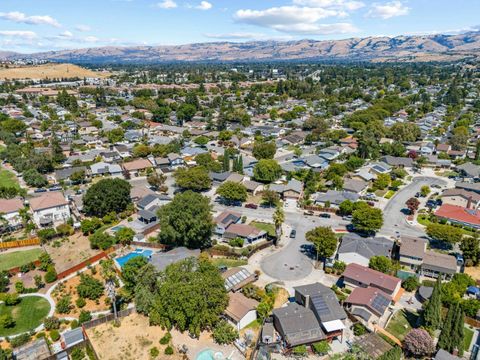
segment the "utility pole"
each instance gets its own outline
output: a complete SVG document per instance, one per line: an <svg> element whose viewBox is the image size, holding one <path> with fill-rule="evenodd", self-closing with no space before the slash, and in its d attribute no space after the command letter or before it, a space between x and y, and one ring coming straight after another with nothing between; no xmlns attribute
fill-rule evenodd
<svg viewBox="0 0 480 360"><path fill-rule="evenodd" d="M108 280L106 283L106 289L107 293L111 300L113 305L114 315L114 321L117 326L118 324L118 317L116 305L116 296L115 285L113 281L112 280Z"/></svg>

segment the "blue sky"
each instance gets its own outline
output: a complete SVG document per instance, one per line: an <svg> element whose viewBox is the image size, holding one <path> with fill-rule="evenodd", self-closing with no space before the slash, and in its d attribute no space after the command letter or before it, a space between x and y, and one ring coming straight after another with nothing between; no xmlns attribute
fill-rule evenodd
<svg viewBox="0 0 480 360"><path fill-rule="evenodd" d="M220 41L287 40L310 38L321 40L382 35L393 36L404 34L456 33L479 28L480 1L475 0L233 0L0 0L0 49L24 52L31 52L83 47L141 45L165 45Z"/></svg>

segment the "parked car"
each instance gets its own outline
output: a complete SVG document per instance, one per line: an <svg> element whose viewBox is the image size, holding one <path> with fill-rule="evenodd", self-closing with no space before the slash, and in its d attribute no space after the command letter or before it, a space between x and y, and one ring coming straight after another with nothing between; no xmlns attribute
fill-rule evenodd
<svg viewBox="0 0 480 360"><path fill-rule="evenodd" d="M47 192L47 189L43 188L37 188L39 189L35 189L34 192L37 193Z"/></svg>
<svg viewBox="0 0 480 360"><path fill-rule="evenodd" d="M346 215L348 216L343 216L342 219L346 221L352 221L353 217L352 215Z"/></svg>
<svg viewBox="0 0 480 360"><path fill-rule="evenodd" d="M257 209L258 207L258 205L252 203L248 203L244 205L246 206L244 207L252 209Z"/></svg>
<svg viewBox="0 0 480 360"><path fill-rule="evenodd" d="M320 217L325 218L331 218L331 214L327 213L322 213L318 216Z"/></svg>
<svg viewBox="0 0 480 360"><path fill-rule="evenodd" d="M302 214L312 216L314 215L314 212L310 210L306 211Z"/></svg>
<svg viewBox="0 0 480 360"><path fill-rule="evenodd" d="M419 198L421 196L420 192L418 192L415 194L415 198Z"/></svg>
<svg viewBox="0 0 480 360"><path fill-rule="evenodd" d="M372 201L367 201L367 204L372 207L376 204Z"/></svg>
<svg viewBox="0 0 480 360"><path fill-rule="evenodd" d="M294 229L292 229L290 233L290 238L292 238L292 239L296 237L296 230Z"/></svg>

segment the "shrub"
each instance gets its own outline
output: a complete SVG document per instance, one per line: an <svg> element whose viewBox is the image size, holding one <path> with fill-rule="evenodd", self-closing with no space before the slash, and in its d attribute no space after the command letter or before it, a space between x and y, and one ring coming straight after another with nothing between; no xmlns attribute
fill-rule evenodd
<svg viewBox="0 0 480 360"><path fill-rule="evenodd" d="M84 298L83 297L79 297L76 301L76 306L79 308L83 308L86 304L86 302Z"/></svg>
<svg viewBox="0 0 480 360"><path fill-rule="evenodd" d="M233 247L243 247L244 241L244 239L240 238L236 237L238 238L230 239L229 241L229 245Z"/></svg>
<svg viewBox="0 0 480 360"><path fill-rule="evenodd" d="M300 346L295 346L292 351L295 356L303 357L307 355L307 349L305 345L298 345Z"/></svg>
<svg viewBox="0 0 480 360"><path fill-rule="evenodd" d="M220 320L213 330L213 337L216 342L221 345L233 343L237 338L238 340L239 335L238 331L225 320Z"/></svg>
<svg viewBox="0 0 480 360"><path fill-rule="evenodd" d="M404 342L404 346L408 353L413 354L416 358L420 358L424 356L429 355L434 352L434 345L433 341L431 337L427 331L423 329L412 329L405 337Z"/></svg>
<svg viewBox="0 0 480 360"><path fill-rule="evenodd" d="M83 360L85 356L85 354L83 350L81 348L77 347L73 349L70 355L72 360Z"/></svg>
<svg viewBox="0 0 480 360"><path fill-rule="evenodd" d="M158 348L156 347L152 347L149 352L150 353L150 357L154 359L155 358L159 356L160 352Z"/></svg>
<svg viewBox="0 0 480 360"><path fill-rule="evenodd" d="M60 334L58 330L54 329L50 331L50 336L51 340L55 342L59 340L60 338Z"/></svg>
<svg viewBox="0 0 480 360"><path fill-rule="evenodd" d="M12 294L6 294L4 299L5 305L10 306L12 306L16 305L21 302L21 299L18 294L14 293L10 293Z"/></svg>
<svg viewBox="0 0 480 360"><path fill-rule="evenodd" d="M21 346L29 342L31 338L30 334L28 333L24 333L12 339L10 339L10 345L14 348Z"/></svg>
<svg viewBox="0 0 480 360"><path fill-rule="evenodd" d="M164 351L164 354L167 355L173 355L174 351L172 347L171 346L167 346Z"/></svg>
<svg viewBox="0 0 480 360"><path fill-rule="evenodd" d="M42 243L44 243L54 238L57 234L54 228L46 228L37 231L37 235Z"/></svg>
<svg viewBox="0 0 480 360"><path fill-rule="evenodd" d="M54 266L53 265L49 265L47 269L47 271L44 277L45 282L47 283L51 283L57 280L57 274Z"/></svg>
<svg viewBox="0 0 480 360"><path fill-rule="evenodd" d="M75 231L73 227L71 225L65 224L60 224L56 229L57 232L59 236L68 236L73 235Z"/></svg>
<svg viewBox="0 0 480 360"><path fill-rule="evenodd" d="M161 341L159 341L161 345L165 345L169 343L172 337L170 333L168 332L159 340Z"/></svg>
<svg viewBox="0 0 480 360"><path fill-rule="evenodd" d="M330 346L328 342L326 341L321 341L313 344L312 347L315 353L319 355L326 355L330 350Z"/></svg>
<svg viewBox="0 0 480 360"><path fill-rule="evenodd" d="M360 323L355 323L353 327L353 331L355 336L360 336L365 334L366 333L366 329L365 326Z"/></svg>
<svg viewBox="0 0 480 360"><path fill-rule="evenodd" d="M77 287L78 296L92 300L95 300L101 297L104 291L104 286L100 281L96 279L91 276L82 274L79 285Z"/></svg>
<svg viewBox="0 0 480 360"><path fill-rule="evenodd" d="M87 322L91 320L92 320L92 316L90 312L82 310L80 313L79 318L78 320L80 324L85 323L83 322Z"/></svg>
<svg viewBox="0 0 480 360"><path fill-rule="evenodd" d="M78 320L72 320L72 322L70 324L70 328L73 329L78 328L80 324L79 324Z"/></svg>
<svg viewBox="0 0 480 360"><path fill-rule="evenodd" d="M403 281L402 286L406 291L412 292L416 290L420 285L418 278L415 276L410 276L405 280Z"/></svg>
<svg viewBox="0 0 480 360"><path fill-rule="evenodd" d="M16 292L21 294L22 293L23 293L25 289L24 285L22 281L17 281L16 283L15 281L15 286Z"/></svg>
<svg viewBox="0 0 480 360"><path fill-rule="evenodd" d="M12 316L8 314L5 314L0 316L0 328L5 328L3 329L11 328L15 326L15 322Z"/></svg>
<svg viewBox="0 0 480 360"><path fill-rule="evenodd" d="M60 329L60 320L57 318L53 316L51 317L47 317L44 321L44 326L46 330Z"/></svg>
<svg viewBox="0 0 480 360"><path fill-rule="evenodd" d="M70 296L66 295L67 296L64 296L57 302L56 307L56 311L61 314L66 314L70 313L71 309L71 300Z"/></svg>

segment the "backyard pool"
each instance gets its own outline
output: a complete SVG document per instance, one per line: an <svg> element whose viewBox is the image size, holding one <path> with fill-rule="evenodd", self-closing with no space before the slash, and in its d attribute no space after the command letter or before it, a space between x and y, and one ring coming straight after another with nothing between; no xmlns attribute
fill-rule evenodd
<svg viewBox="0 0 480 360"><path fill-rule="evenodd" d="M214 351L210 349L207 349L203 350L197 355L195 360L221 360L225 359L222 352L214 352Z"/></svg>
<svg viewBox="0 0 480 360"><path fill-rule="evenodd" d="M140 256L142 256L148 259L150 258L153 253L153 251L152 250L142 249L135 249L135 250L121 257L115 259L115 260L118 264L122 268L126 262L133 258Z"/></svg>
<svg viewBox="0 0 480 360"><path fill-rule="evenodd" d="M116 232L122 229L123 228L125 228L125 226L121 225L117 225L115 226L110 229L112 232Z"/></svg>

